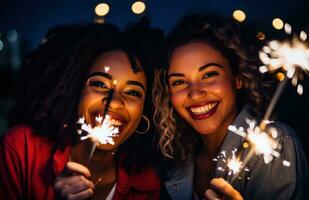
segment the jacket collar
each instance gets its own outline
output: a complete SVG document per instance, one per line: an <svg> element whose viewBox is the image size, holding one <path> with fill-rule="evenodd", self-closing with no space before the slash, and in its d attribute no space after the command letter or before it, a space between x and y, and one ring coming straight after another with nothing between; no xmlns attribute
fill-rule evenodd
<svg viewBox="0 0 309 200"><path fill-rule="evenodd" d="M189 164L185 166L179 167L171 168L167 170L167 177L169 181L166 181L165 184L167 190L169 194L172 199L193 199L194 190L193 187L194 163L193 159L191 159ZM237 147L240 147L243 141L243 138L237 135L230 131L228 131L227 135L219 151L226 151L226 155L227 157L232 155L232 151ZM243 127L245 130L248 126L245 120L246 118L252 119L252 115L250 113L250 108L247 104L241 111L236 118L232 124L237 127ZM215 177L223 177L227 173L220 170L216 170L215 173ZM227 166L222 159L218 160L216 169L220 166Z"/></svg>
<svg viewBox="0 0 309 200"><path fill-rule="evenodd" d="M191 161L186 165L181 167L177 166L173 168L171 168L166 171L168 180L170 180L165 182L165 184L166 188L171 198L176 200L177 199L181 199L185 200L192 199L193 189L193 181L194 167L193 160L189 160Z"/></svg>
<svg viewBox="0 0 309 200"><path fill-rule="evenodd" d="M222 151L226 156L226 158L231 158L233 155L233 151L240 148L244 141L244 138L236 134L231 131L228 131L223 143L222 145L221 145L219 157ZM253 119L252 115L250 113L250 105L245 105L232 124L232 125L236 127L236 128L243 127L245 131L248 127L248 124L246 123L246 119ZM226 172L222 170L218 170L218 169L226 167L226 164L224 159L218 159L217 165L216 166L215 177L224 177L226 174Z"/></svg>
<svg viewBox="0 0 309 200"><path fill-rule="evenodd" d="M69 159L69 155L71 150L71 146L66 146L64 150L62 152L58 147L52 157L53 165L53 171L56 176L60 175L60 174L63 170L65 168L66 164L67 163Z"/></svg>

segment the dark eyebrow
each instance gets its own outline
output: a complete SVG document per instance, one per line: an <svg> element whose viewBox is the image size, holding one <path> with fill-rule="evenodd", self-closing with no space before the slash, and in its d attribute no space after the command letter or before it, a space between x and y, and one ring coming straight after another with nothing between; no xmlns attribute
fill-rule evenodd
<svg viewBox="0 0 309 200"><path fill-rule="evenodd" d="M168 80L172 77L184 77L184 74L180 73L170 73L167 78L168 78Z"/></svg>
<svg viewBox="0 0 309 200"><path fill-rule="evenodd" d="M95 72L91 74L90 74L87 79L88 79L94 76L101 76L107 78L107 79L112 80L112 76L109 74L101 72Z"/></svg>
<svg viewBox="0 0 309 200"><path fill-rule="evenodd" d="M220 68L223 68L223 66L219 64L215 63L209 63L204 65L200 67L199 68L199 72L200 72L207 68L211 66L216 66Z"/></svg>
<svg viewBox="0 0 309 200"><path fill-rule="evenodd" d="M145 91L144 85L141 83L137 81L130 80L126 82L128 83L127 84L139 86L140 87Z"/></svg>

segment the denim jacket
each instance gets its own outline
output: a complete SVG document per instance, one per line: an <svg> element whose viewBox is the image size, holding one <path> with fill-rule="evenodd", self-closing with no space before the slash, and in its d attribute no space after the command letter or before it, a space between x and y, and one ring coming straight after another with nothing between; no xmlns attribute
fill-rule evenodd
<svg viewBox="0 0 309 200"><path fill-rule="evenodd" d="M291 128L284 124L279 122L273 122L266 128L274 127L277 131L279 144L283 145L280 151L280 158L274 158L270 163L266 164L262 155L253 155L245 167L250 170L242 170L242 174L238 175L242 179L236 178L232 183L233 187L240 192L244 199L249 200L255 200L259 199L268 200L283 199L281 200L298 199L309 199L309 191L305 192L305 187L309 179L309 175L307 161L301 145L295 133ZM178 166L173 168L167 169L166 174L167 180L165 183L166 189L172 200L185 200L194 199L194 188L193 184L194 168L194 159L192 158L187 166ZM230 157L233 150L240 147L243 143L243 138L229 131L222 144L220 152L225 151L227 157ZM245 106L237 117L233 124L235 127L242 127L246 130L248 126L245 119L255 119L250 114L248 106ZM222 159L218 160L216 169L214 173L214 177L221 177L228 179L227 173L217 168L225 165ZM288 161L290 165L289 166L283 165L284 160ZM242 155L244 158L248 153L247 148Z"/></svg>

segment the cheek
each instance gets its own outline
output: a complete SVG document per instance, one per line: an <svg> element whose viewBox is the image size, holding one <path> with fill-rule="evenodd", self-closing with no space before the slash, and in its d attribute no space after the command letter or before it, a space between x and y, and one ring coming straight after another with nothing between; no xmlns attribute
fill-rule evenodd
<svg viewBox="0 0 309 200"><path fill-rule="evenodd" d="M184 104L185 98L186 98L186 94L182 91L171 91L170 93L170 97L169 97L173 106L177 109Z"/></svg>
<svg viewBox="0 0 309 200"><path fill-rule="evenodd" d="M94 104L102 99L102 95L99 95L95 93L84 90L81 95L79 100L78 111L78 115L80 116L84 115L85 116L90 106Z"/></svg>
<svg viewBox="0 0 309 200"><path fill-rule="evenodd" d="M128 102L126 106L127 108L127 110L130 116L130 122L131 126L136 127L138 125L143 113L144 102L142 101L130 101L132 102Z"/></svg>
<svg viewBox="0 0 309 200"><path fill-rule="evenodd" d="M211 91L218 96L223 99L234 99L236 95L236 89L232 82L227 79L221 79L223 80L214 83L208 86L208 91Z"/></svg>

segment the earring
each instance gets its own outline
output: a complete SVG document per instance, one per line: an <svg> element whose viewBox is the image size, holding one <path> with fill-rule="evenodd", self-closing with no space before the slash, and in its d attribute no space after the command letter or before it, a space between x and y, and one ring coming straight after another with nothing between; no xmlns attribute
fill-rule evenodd
<svg viewBox="0 0 309 200"><path fill-rule="evenodd" d="M150 127L150 122L148 118L144 115L142 115L142 118L145 119L146 123L147 121L147 128L146 129L142 131L136 130L136 133L140 134L144 134L149 131Z"/></svg>

